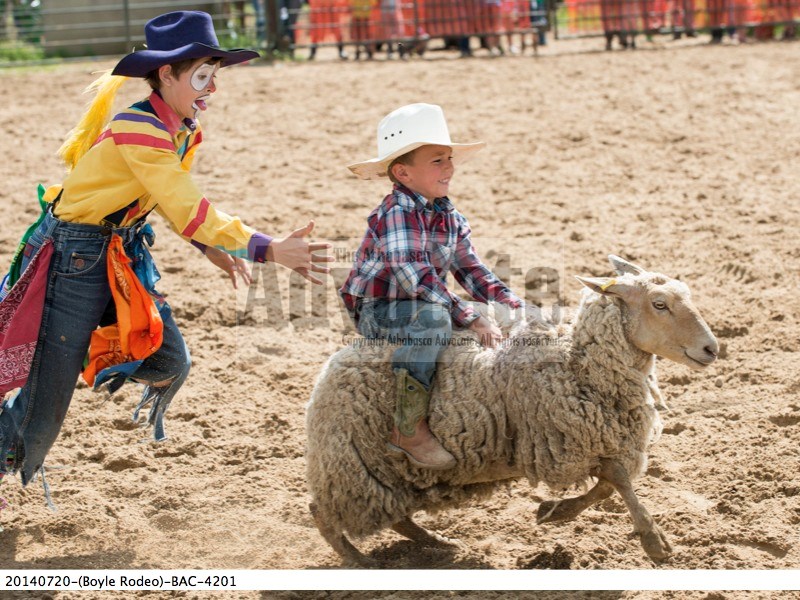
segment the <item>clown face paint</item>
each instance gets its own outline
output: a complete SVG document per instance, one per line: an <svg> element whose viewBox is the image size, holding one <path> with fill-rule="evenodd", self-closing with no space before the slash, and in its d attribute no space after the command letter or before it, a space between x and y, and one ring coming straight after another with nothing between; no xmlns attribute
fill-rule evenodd
<svg viewBox="0 0 800 600"><path fill-rule="evenodd" d="M217 64L204 63L200 65L192 72L190 82L194 90L199 92L208 88L220 66Z"/></svg>
<svg viewBox="0 0 800 600"><path fill-rule="evenodd" d="M197 119L199 113L207 109L207 102L211 95L217 91L216 82L216 72L220 66L209 63L209 58L201 58L196 61L186 70L176 77L168 65L161 68L165 71L160 75L162 83L159 92L166 103L173 109L180 119Z"/></svg>
<svg viewBox="0 0 800 600"><path fill-rule="evenodd" d="M214 85L214 78L219 67L219 64L202 63L191 73L190 80L190 84L194 91L201 92L206 90L213 91ZM210 97L210 93L196 98L192 106L195 110L195 119L200 112L207 110L207 105L206 100Z"/></svg>

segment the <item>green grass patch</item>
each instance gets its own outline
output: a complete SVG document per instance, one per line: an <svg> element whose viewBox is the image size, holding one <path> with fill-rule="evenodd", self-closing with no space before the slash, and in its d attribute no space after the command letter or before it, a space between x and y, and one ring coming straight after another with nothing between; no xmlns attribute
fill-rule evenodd
<svg viewBox="0 0 800 600"><path fill-rule="evenodd" d="M44 50L38 46L21 42L0 42L0 63L7 63L27 61L34 61L43 59L45 56Z"/></svg>
<svg viewBox="0 0 800 600"><path fill-rule="evenodd" d="M229 30L218 36L219 44L221 48L234 48L257 49L259 48L259 42L255 32L251 31L239 32Z"/></svg>

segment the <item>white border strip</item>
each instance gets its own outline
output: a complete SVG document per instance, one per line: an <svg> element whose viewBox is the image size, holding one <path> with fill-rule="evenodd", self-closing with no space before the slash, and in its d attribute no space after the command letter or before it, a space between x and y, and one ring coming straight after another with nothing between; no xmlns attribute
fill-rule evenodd
<svg viewBox="0 0 800 600"><path fill-rule="evenodd" d="M303 590L631 590L800 590L800 571L776 570L701 571L695 570L600 570L580 571L558 570L230 570L4 570L0 571L0 590Z"/></svg>

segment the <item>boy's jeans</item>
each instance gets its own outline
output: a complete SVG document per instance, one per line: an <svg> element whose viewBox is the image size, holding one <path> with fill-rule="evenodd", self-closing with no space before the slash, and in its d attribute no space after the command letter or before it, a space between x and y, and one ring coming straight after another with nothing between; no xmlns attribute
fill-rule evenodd
<svg viewBox="0 0 800 600"><path fill-rule="evenodd" d="M435 372L437 358L447 346L452 334L452 319L446 307L440 305L418 300L410 300L364 299L361 304L358 330L364 337L372 339L378 338L403 345L394 352L392 359L392 369L407 369L410 375L430 390Z"/></svg>
<svg viewBox="0 0 800 600"><path fill-rule="evenodd" d="M112 299L107 273L106 256L111 228L59 221L49 212L29 241L29 256L22 264L23 269L47 237L53 239L54 248L37 347L26 386L0 410L0 471L6 471L6 456L10 448L16 446L16 458L12 468L20 470L22 482L26 484L41 467L62 426L94 330L101 322ZM151 387L150 392L157 390L157 400L164 410L187 376L191 362L185 343L171 315L164 320L164 340L160 349L144 361L134 375L136 379L148 383L171 382L163 387ZM139 231L138 227L112 229L122 237L126 250Z"/></svg>

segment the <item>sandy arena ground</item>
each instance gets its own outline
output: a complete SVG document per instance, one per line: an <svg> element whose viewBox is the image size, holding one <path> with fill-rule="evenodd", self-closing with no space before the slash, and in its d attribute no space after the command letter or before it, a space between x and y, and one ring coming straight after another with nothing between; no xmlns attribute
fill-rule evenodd
<svg viewBox="0 0 800 600"><path fill-rule="evenodd" d="M469 217L480 253L525 294L524 274L537 266L557 268L562 298L574 307L580 286L572 275L609 275L606 254L614 253L690 283L697 305L722 344L721 360L703 373L661 360L660 379L670 410L663 413L664 436L652 449L649 471L634 486L675 547L675 554L658 569L800 569L800 375L800 295L800 181L798 177L800 74L797 44L652 48L634 52L547 54L541 57L396 62L296 64L237 68L221 73L219 91L203 120L206 136L194 170L197 182L220 208L271 234L282 235L315 218L314 238L335 243L338 272L306 303L297 300L307 288L282 272L263 270L246 316L247 291L234 292L222 273L154 218L162 283L193 354L194 371L167 416L168 442L156 444L130 421L139 391L130 385L109 401L83 387L77 391L63 431L47 462L57 515L47 510L39 483L23 489L15 477L0 488L12 507L0 514L0 568L309 569L336 568L340 561L319 535L306 508L304 407L323 361L341 346L345 325L334 291L363 232L367 215L389 188L385 183L356 181L343 165L374 156L374 128L383 114L405 103L424 101L443 104L454 140L486 140L489 149L459 170L450 188L455 203ZM521 480L498 489L492 499L434 516L419 515L421 524L464 543L457 551L422 548L389 532L357 542L360 548L390 568L525 569L651 569L620 499L609 499L568 524L535 526L536 505L553 493ZM64 172L54 152L83 109L82 89L104 63L0 72L1 199L0 264L5 271L19 236L36 215L35 185L58 182ZM628 592L592 598L778 598L772 594L678 593L664 595ZM358 594L264 593L260 598L363 598ZM144 96L144 84L133 82L124 89L117 106ZM439 593L436 598L471 597L467 593Z"/></svg>

